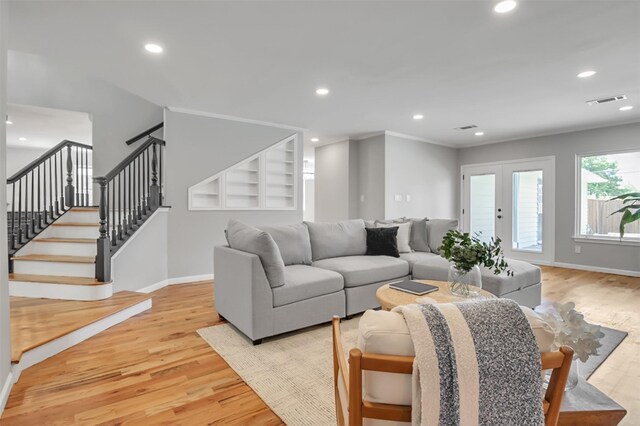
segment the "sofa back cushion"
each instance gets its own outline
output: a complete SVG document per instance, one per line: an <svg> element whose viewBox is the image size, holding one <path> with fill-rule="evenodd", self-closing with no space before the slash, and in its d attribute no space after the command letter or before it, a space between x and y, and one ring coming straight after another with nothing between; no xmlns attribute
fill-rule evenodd
<svg viewBox="0 0 640 426"><path fill-rule="evenodd" d="M367 250L365 225L363 219L355 219L338 222L304 222L308 227L312 251L312 260L315 261L328 258L337 257L361 255L365 255Z"/></svg>
<svg viewBox="0 0 640 426"><path fill-rule="evenodd" d="M420 252L431 252L428 242L428 231L427 226L428 218L410 218L411 224L411 234L410 245L412 250Z"/></svg>
<svg viewBox="0 0 640 426"><path fill-rule="evenodd" d="M233 219L228 222L227 229L227 239L231 248L243 251L257 255L260 259L266 274L267 280L272 288L276 288L285 284L285 266L278 247L273 238L266 232Z"/></svg>
<svg viewBox="0 0 640 426"><path fill-rule="evenodd" d="M441 254L438 248L442 245L443 237L451 230L456 230L458 227L458 219L429 219L427 222L427 231L428 243L431 251L437 254Z"/></svg>
<svg viewBox="0 0 640 426"><path fill-rule="evenodd" d="M397 240L397 246L398 252L403 253L407 253L411 252L410 242L411 234L411 221L399 222L395 222L389 223L385 221L376 221L374 225L378 228L384 228L397 227L398 229L396 238Z"/></svg>
<svg viewBox="0 0 640 426"><path fill-rule="evenodd" d="M279 249L283 261L286 266L293 265L311 265L312 259L310 238L307 226L302 223L297 224L276 226L263 226L259 228L266 232L273 238Z"/></svg>

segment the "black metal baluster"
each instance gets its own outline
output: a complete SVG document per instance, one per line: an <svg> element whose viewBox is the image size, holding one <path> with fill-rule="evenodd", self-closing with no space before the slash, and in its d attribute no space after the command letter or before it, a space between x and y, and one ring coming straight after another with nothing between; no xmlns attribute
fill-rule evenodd
<svg viewBox="0 0 640 426"><path fill-rule="evenodd" d="M18 182L19 186L19 190L18 201L19 205L18 210L18 245L22 244L23 240L22 216L22 183L23 179L21 178Z"/></svg>
<svg viewBox="0 0 640 426"><path fill-rule="evenodd" d="M163 199L164 196L163 191L164 180L163 179L163 157L164 145L160 145L159 150L159 189L158 206L162 206L164 202Z"/></svg>
<svg viewBox="0 0 640 426"><path fill-rule="evenodd" d="M138 182L137 189L137 209L138 219L142 221L142 194L141 187L142 189L141 170L141 157L140 155L136 157L137 167L137 184Z"/></svg>
<svg viewBox="0 0 640 426"><path fill-rule="evenodd" d="M75 163L76 179L76 183L77 187L75 204L76 206L80 205L79 200L81 189L81 181L79 178L80 169L79 165L78 152L79 150L77 146L75 149Z"/></svg>
<svg viewBox="0 0 640 426"><path fill-rule="evenodd" d="M30 174L31 180L30 203L30 210L31 212L29 216L29 208L27 207L29 195L27 194L28 190L29 175L28 174L24 176L25 186L25 217L27 232L27 238L29 235L29 224L30 226L31 232L35 232L37 221L39 217L39 212L36 217L35 201L34 178L35 175L33 169Z"/></svg>
<svg viewBox="0 0 640 426"><path fill-rule="evenodd" d="M128 215L130 228L128 229L132 230L134 225L133 221L132 208L132 203L133 199L132 194L132 173L131 164L129 164L126 169L127 171L128 179Z"/></svg>
<svg viewBox="0 0 640 426"><path fill-rule="evenodd" d="M123 209L122 202L123 198L121 184L121 176L122 172L121 172L119 173L118 174L118 220L119 224L118 231L118 240L122 240L123 236L123 232L122 211L122 207Z"/></svg>
<svg viewBox="0 0 640 426"><path fill-rule="evenodd" d="M89 158L88 154L89 150L87 148L83 148L83 149L85 156L85 191L86 189L84 203L85 206L89 206L89 186L90 182L89 177L89 167L88 162ZM108 199L108 193L107 195L107 201Z"/></svg>
<svg viewBox="0 0 640 426"><path fill-rule="evenodd" d="M48 175L49 183L49 212L51 220L54 220L54 201L53 186L52 169L51 156L48 160L48 164L49 176Z"/></svg>
<svg viewBox="0 0 640 426"><path fill-rule="evenodd" d="M43 222L41 203L41 184L40 186L41 178L41 168L38 164L37 171L37 179L38 183L37 188L37 209L38 213L37 218L37 225L38 229L42 229L44 227ZM33 175L32 178L32 192L35 193L33 189Z"/></svg>
<svg viewBox="0 0 640 426"><path fill-rule="evenodd" d="M112 239L111 243L113 247L117 245L117 239L116 216L116 189L115 191L116 186L115 177L111 182L111 189L112 201L111 205L112 211L111 221L112 223Z"/></svg>
<svg viewBox="0 0 640 426"><path fill-rule="evenodd" d="M13 182L12 185L12 203L11 228L10 238L11 245L11 247L14 251L16 248L16 240L15 217L15 194L16 196L15 189L15 182Z"/></svg>
<svg viewBox="0 0 640 426"><path fill-rule="evenodd" d="M148 202L148 169L149 171L148 162L148 148L143 151L143 181L144 179L143 186L143 204L145 216L148 212L149 205Z"/></svg>
<svg viewBox="0 0 640 426"><path fill-rule="evenodd" d="M58 217L61 215L60 206L61 195L60 195L58 183L58 153L56 152L53 157L54 161L54 176L55 198L55 208L56 214Z"/></svg>

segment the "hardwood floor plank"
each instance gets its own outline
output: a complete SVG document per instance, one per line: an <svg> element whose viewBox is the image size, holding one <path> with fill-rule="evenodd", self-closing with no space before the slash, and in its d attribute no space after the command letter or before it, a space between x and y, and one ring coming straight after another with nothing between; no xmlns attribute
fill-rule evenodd
<svg viewBox="0 0 640 426"><path fill-rule="evenodd" d="M219 324L220 320L213 306L213 287L210 282L167 287L151 294L154 302L152 309L120 324L25 371L14 387L0 422L4 425L69 424L115 424L138 425L167 424L282 425L281 421L220 357L196 333L196 329ZM640 306L640 278L626 277L545 267L543 271L543 297L550 300L574 301L589 321L628 331L629 336L589 381L630 411L622 424L634 425L634 419L640 418L640 402L637 396L637 385L640 381L640 325L637 312Z"/></svg>

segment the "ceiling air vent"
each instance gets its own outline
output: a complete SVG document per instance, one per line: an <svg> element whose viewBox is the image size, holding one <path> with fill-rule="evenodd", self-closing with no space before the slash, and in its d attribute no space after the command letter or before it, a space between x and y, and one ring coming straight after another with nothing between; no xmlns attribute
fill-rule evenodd
<svg viewBox="0 0 640 426"><path fill-rule="evenodd" d="M477 125L471 124L472 125L468 125L455 128L453 129L459 131L473 129L478 127Z"/></svg>
<svg viewBox="0 0 640 426"><path fill-rule="evenodd" d="M618 95L612 97L590 100L586 102L589 106L597 105L606 103L618 101L627 99L626 95Z"/></svg>

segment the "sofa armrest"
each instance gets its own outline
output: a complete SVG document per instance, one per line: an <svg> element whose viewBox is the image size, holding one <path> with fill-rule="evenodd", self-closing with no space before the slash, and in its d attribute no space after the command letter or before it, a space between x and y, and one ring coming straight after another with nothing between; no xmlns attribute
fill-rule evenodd
<svg viewBox="0 0 640 426"><path fill-rule="evenodd" d="M257 340L274 334L273 294L259 257L253 254L237 250L224 246L215 246L214 251L214 301L217 312L252 340Z"/></svg>

